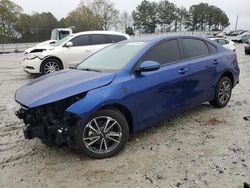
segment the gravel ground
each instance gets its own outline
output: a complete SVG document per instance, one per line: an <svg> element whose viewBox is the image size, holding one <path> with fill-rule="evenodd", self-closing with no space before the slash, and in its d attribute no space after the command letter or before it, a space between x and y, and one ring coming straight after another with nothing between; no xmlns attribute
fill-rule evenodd
<svg viewBox="0 0 250 188"><path fill-rule="evenodd" d="M237 44L237 50L239 62L241 69L240 84L234 89L231 101L228 106L222 109L214 109L206 103L200 106L138 134L132 135L126 149L120 154L114 158L102 160L93 160L65 148L47 148L38 140L25 140L22 132L23 124L13 113L19 108L14 99L15 90L34 78L22 71L20 63L23 54L12 54L0 55L0 187L44 187L169 187L224 187L228 188L241 187L245 181L250 183L250 122L242 118L250 115L250 56L243 55L243 44Z"/></svg>

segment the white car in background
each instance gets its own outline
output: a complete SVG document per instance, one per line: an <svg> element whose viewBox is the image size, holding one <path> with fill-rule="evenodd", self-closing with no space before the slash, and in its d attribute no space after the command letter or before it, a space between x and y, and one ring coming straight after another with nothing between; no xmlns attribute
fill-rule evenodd
<svg viewBox="0 0 250 188"><path fill-rule="evenodd" d="M246 31L242 31L241 33L240 31L240 34L235 36L231 36L227 37L228 40L232 40L233 42L244 43L249 39L250 39L250 32Z"/></svg>
<svg viewBox="0 0 250 188"><path fill-rule="evenodd" d="M70 35L58 41L54 44L50 46L39 46L28 49L25 51L25 55L22 64L24 71L33 74L49 74L59 70L73 66L81 62L88 57L97 51L113 43L129 39L129 35L117 32L105 31L90 31L86 32L83 32Z"/></svg>
<svg viewBox="0 0 250 188"><path fill-rule="evenodd" d="M227 39L221 38L209 38L212 40L220 44L226 48L232 50L232 51L236 51L235 43L232 41Z"/></svg>

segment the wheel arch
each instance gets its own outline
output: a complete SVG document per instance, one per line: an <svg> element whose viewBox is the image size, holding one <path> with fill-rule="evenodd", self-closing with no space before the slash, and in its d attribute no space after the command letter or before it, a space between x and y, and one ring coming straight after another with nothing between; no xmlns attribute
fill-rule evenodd
<svg viewBox="0 0 250 188"><path fill-rule="evenodd" d="M63 70L64 68L64 67L63 63L61 59L55 56L46 56L43 60L40 67L40 73L42 70L41 69L44 62L49 59L57 59L61 64Z"/></svg>
<svg viewBox="0 0 250 188"><path fill-rule="evenodd" d="M219 80L223 77L225 76L229 78L231 80L233 87L234 85L234 81L235 81L233 73L229 71L225 71L220 77Z"/></svg>
<svg viewBox="0 0 250 188"><path fill-rule="evenodd" d="M97 110L106 109L113 109L118 111L123 114L127 121L129 126L129 132L132 133L134 132L134 122L132 114L129 110L128 108L121 104L117 103L111 103L113 104L108 104L104 106L103 106L99 109Z"/></svg>

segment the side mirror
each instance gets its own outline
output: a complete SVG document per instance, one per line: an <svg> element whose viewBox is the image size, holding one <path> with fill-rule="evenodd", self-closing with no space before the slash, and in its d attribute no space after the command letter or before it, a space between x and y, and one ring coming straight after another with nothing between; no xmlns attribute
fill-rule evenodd
<svg viewBox="0 0 250 188"><path fill-rule="evenodd" d="M158 62L152 61L144 61L144 62L140 64L140 65L136 70L137 73L146 72L154 71L159 70L161 66L160 65Z"/></svg>
<svg viewBox="0 0 250 188"><path fill-rule="evenodd" d="M70 41L66 43L65 46L68 47L68 48L73 46L73 43Z"/></svg>

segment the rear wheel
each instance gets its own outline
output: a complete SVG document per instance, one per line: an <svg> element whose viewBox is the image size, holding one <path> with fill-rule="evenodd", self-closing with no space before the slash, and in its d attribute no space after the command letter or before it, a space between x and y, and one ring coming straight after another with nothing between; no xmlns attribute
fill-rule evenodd
<svg viewBox="0 0 250 188"><path fill-rule="evenodd" d="M86 155L91 158L99 159L112 157L118 154L125 146L129 136L129 129L128 124L125 117L118 111L111 109L105 109L99 111L93 115L91 117L84 125L78 124L75 133L75 140L78 150L82 152Z"/></svg>
<svg viewBox="0 0 250 188"><path fill-rule="evenodd" d="M63 69L62 63L60 62L61 61L55 58L50 58L45 60L44 60L41 66L41 72L44 76L46 74L50 74L52 73L60 70Z"/></svg>
<svg viewBox="0 0 250 188"><path fill-rule="evenodd" d="M220 79L216 87L215 91L214 98L213 100L209 102L212 106L219 108L225 107L228 103L231 97L232 87L232 81L226 76Z"/></svg>

